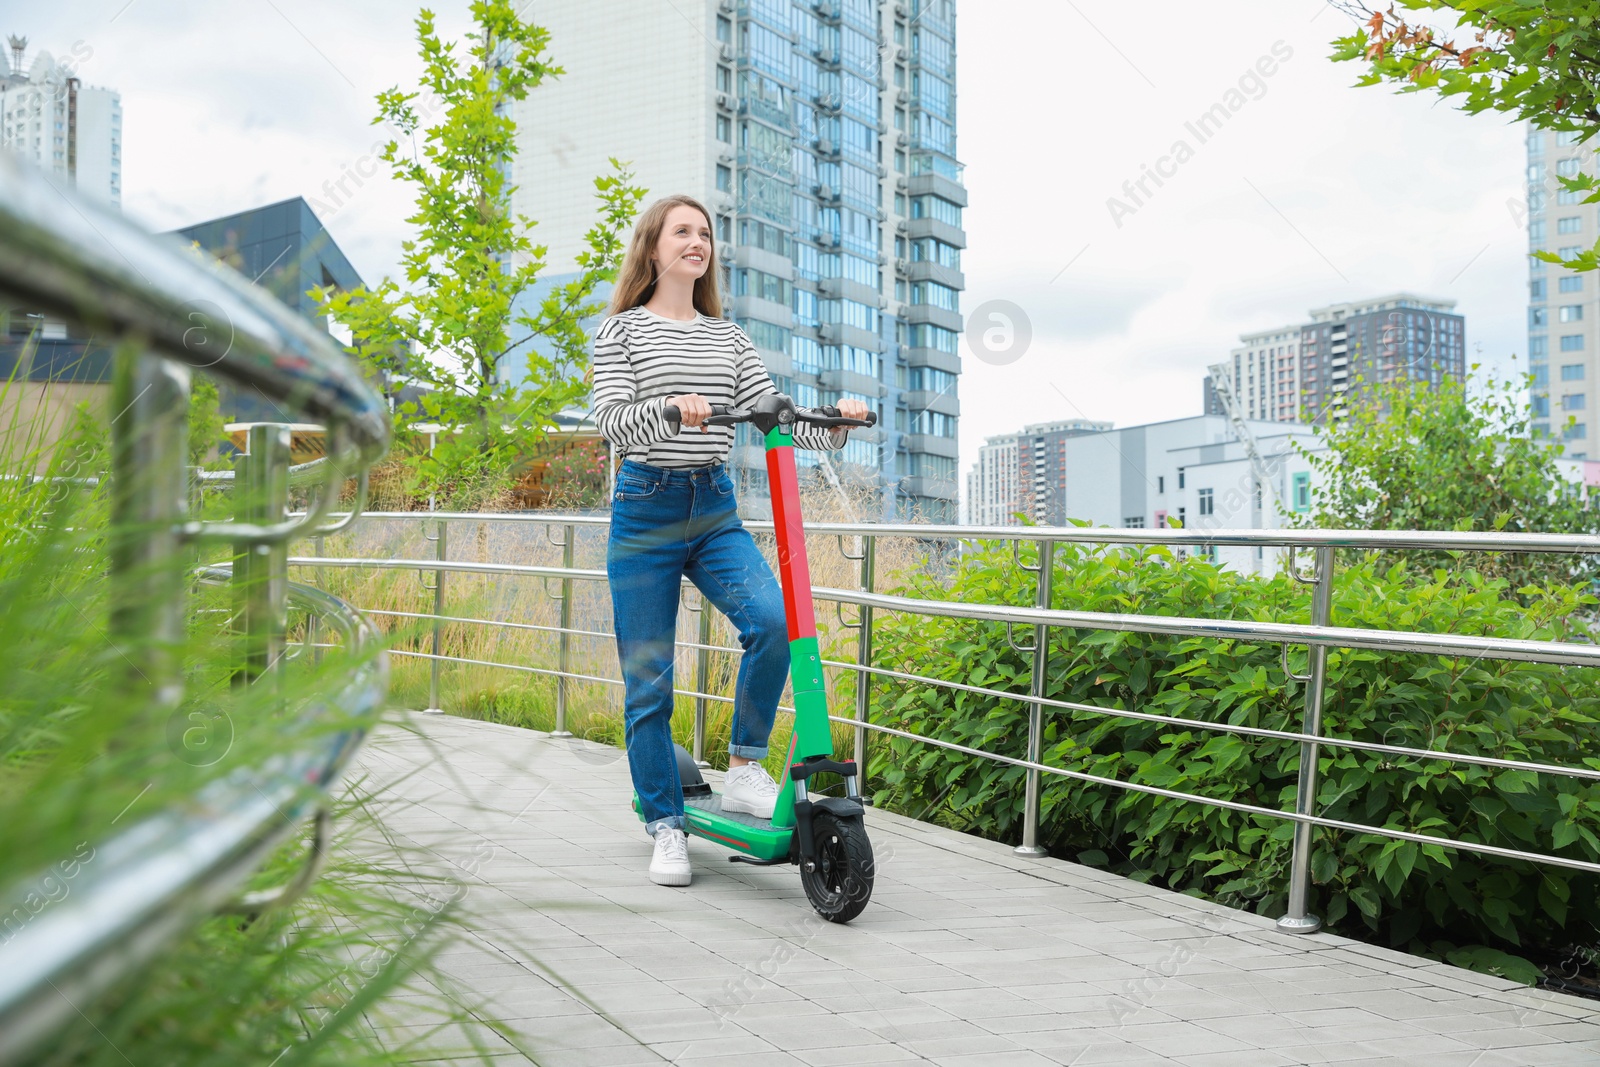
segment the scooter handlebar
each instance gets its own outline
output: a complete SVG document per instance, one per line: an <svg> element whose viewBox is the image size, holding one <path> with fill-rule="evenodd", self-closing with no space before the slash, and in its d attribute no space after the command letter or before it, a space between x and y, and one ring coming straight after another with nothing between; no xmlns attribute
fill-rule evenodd
<svg viewBox="0 0 1600 1067"><path fill-rule="evenodd" d="M870 427L877 423L877 414L869 411L865 420L847 418L840 415L837 407L826 406L815 409L795 408L796 420L823 427ZM728 426L750 421L755 412L714 403L711 407L712 413L704 422L706 426ZM670 422L681 423L681 413L676 405L666 404L663 408L663 416Z"/></svg>

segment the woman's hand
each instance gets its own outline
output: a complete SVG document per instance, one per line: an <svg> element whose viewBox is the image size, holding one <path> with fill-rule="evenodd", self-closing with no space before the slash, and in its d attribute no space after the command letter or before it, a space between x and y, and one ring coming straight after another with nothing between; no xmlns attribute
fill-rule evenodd
<svg viewBox="0 0 1600 1067"><path fill-rule="evenodd" d="M680 424L685 427L700 427L702 433L708 432L704 422L712 413L711 404L701 394L686 394L667 398L665 404L677 407L680 414Z"/></svg>
<svg viewBox="0 0 1600 1067"><path fill-rule="evenodd" d="M837 407L841 416L847 418L865 420L870 412L869 406L863 401L851 398L845 398L838 402Z"/></svg>

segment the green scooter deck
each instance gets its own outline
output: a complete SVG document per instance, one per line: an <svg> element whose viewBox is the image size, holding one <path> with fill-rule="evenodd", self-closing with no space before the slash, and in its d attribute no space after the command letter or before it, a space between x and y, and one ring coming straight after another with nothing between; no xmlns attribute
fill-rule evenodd
<svg viewBox="0 0 1600 1067"><path fill-rule="evenodd" d="M774 828L770 821L746 813L722 811L722 795L714 793L709 796L685 797L685 812L691 833L764 861L788 858L793 828ZM637 813L639 806L636 797L632 805Z"/></svg>

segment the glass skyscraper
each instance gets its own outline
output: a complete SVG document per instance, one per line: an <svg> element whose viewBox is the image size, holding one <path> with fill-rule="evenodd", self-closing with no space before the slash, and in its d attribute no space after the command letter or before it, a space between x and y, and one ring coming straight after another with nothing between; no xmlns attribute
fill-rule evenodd
<svg viewBox="0 0 1600 1067"><path fill-rule="evenodd" d="M514 167L520 211L542 222L534 238L548 242L553 270L570 261L594 213L590 183L612 156L627 160L652 197L674 192L695 194L714 212L728 314L747 330L781 389L806 406L859 397L879 411L880 429L855 433L842 456L829 457L842 481L882 489L882 514L955 522L961 271L966 195L956 154L955 5L951 0L709 0L680 12L620 0L564 0L536 7L531 17L552 30L551 53L567 74L534 91L518 113L521 149ZM756 507L766 494L760 449L747 440L733 457L747 499Z"/></svg>

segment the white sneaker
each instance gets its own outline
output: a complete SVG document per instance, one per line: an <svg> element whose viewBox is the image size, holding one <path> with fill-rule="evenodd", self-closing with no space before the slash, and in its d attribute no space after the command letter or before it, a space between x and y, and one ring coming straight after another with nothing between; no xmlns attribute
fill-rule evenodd
<svg viewBox="0 0 1600 1067"><path fill-rule="evenodd" d="M770 820L773 816L779 788L761 764L753 762L730 770L725 774L721 808L727 812L742 812Z"/></svg>
<svg viewBox="0 0 1600 1067"><path fill-rule="evenodd" d="M654 883L667 886L686 886L691 883L692 871L687 850L687 835L683 830L664 827L659 829L654 836L654 851L649 870L650 878Z"/></svg>

